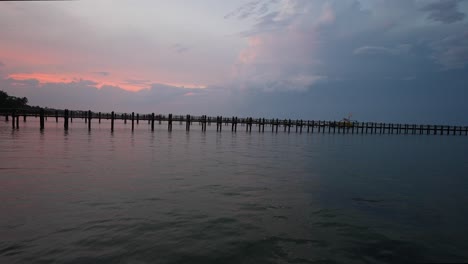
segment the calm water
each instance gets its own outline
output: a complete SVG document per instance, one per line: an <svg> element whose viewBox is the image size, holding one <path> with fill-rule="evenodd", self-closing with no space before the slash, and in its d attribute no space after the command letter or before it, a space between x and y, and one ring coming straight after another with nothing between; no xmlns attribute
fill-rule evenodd
<svg viewBox="0 0 468 264"><path fill-rule="evenodd" d="M237 133L231 133L228 126L219 134L213 124L205 134L197 124L189 134L184 131L185 125L175 124L173 133L167 133L165 125L157 125L153 134L146 123L141 123L132 134L129 124L118 123L112 135L109 123L95 124L89 134L83 120L74 120L68 133L63 132L63 124L49 118L44 134L39 132L37 119L30 118L26 124L21 120L19 130L13 130L2 118L0 125L0 263L380 263L413 262L468 262L468 137L450 136L306 134L259 132L246 133L241 126Z"/></svg>

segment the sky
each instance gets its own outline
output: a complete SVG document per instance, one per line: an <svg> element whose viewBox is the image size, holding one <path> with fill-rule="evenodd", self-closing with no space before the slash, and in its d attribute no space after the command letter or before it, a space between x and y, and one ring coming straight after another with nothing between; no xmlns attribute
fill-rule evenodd
<svg viewBox="0 0 468 264"><path fill-rule="evenodd" d="M0 89L14 96L28 97L30 104L47 107L102 111L234 116L320 120L339 120L351 114L353 120L364 121L459 125L468 125L468 0L276 0L232 1L207 0L193 1L174 0L168 1L149 0L131 1L74 1L0 2Z"/></svg>

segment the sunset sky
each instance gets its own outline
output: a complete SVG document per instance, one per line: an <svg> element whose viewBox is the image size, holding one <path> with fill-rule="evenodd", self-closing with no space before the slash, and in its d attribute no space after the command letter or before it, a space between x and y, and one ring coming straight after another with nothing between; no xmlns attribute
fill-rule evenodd
<svg viewBox="0 0 468 264"><path fill-rule="evenodd" d="M242 116L338 120L352 112L354 119L362 121L432 123L468 125L468 0L284 0L230 1L209 0L197 1L111 1L98 1L0 2L0 88L12 95L28 97L31 105L102 111L123 111Z"/></svg>

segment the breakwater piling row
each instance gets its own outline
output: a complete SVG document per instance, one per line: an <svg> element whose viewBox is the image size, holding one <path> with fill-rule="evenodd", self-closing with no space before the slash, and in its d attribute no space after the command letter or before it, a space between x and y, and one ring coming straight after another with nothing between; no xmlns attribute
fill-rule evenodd
<svg viewBox="0 0 468 264"><path fill-rule="evenodd" d="M170 114L166 115L151 113L147 114L133 113L105 113L88 111L54 110L41 108L39 109L0 109L0 113L5 116L5 122L9 122L11 116L12 129L20 129L20 124L19 119L23 116L23 122L27 122L27 117L39 117L40 131L44 130L47 117L54 118L56 123L62 118L64 130L69 130L69 123L73 123L73 119L83 119L87 126L90 132L94 121L100 124L102 119L110 120L110 131L114 133L114 124L117 120L121 120L125 124L131 121L131 130L134 131L135 127L135 121L138 126L141 121L146 121L152 132L155 130L155 121L160 125L165 121L168 131L172 131L174 122L182 126L185 122L185 130L189 132L194 124L198 124L203 132L207 131L207 126L211 126L211 123L216 123L216 132L222 132L223 126L230 127L232 132L237 132L238 125L245 128L245 132L252 132L252 127L256 127L259 133L265 133L265 127L270 127L272 133L277 133L282 130L285 133L298 133L361 134L378 134L445 135L468 135L468 126L432 125L424 124L403 124L368 122L356 122L309 120L273 119L246 117L225 117L221 116L211 117L204 115L200 116L186 115L174 115Z"/></svg>

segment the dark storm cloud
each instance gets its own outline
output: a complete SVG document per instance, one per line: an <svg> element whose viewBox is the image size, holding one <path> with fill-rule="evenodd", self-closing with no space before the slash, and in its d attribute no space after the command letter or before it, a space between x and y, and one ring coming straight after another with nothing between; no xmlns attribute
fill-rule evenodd
<svg viewBox="0 0 468 264"><path fill-rule="evenodd" d="M439 0L429 4L423 7L422 10L429 12L428 18L435 21L446 23L452 23L463 20L466 15L458 10L458 5L463 0Z"/></svg>
<svg viewBox="0 0 468 264"><path fill-rule="evenodd" d="M433 49L437 51L434 55L435 60L440 64L446 69L460 69L465 67L468 63L468 31L457 34L451 35L441 40L435 41L431 44Z"/></svg>

